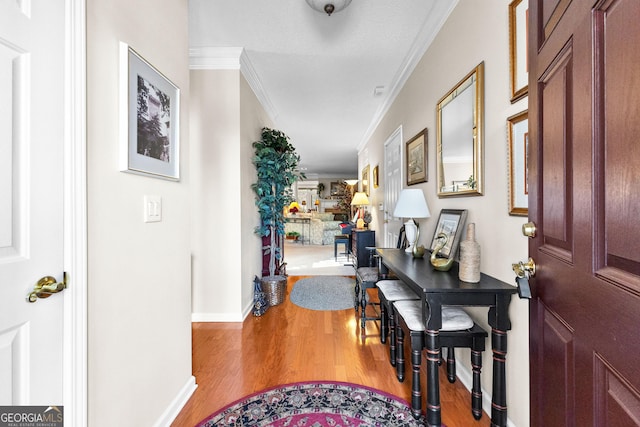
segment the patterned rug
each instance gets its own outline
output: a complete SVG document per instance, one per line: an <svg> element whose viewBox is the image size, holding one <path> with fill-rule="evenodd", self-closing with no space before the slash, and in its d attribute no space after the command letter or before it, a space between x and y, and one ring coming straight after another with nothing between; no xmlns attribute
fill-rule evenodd
<svg viewBox="0 0 640 427"><path fill-rule="evenodd" d="M348 427L399 426L410 427L423 425L420 421L413 419L408 403L391 395L375 389L348 383L334 382L310 382L286 385L260 392L244 398L221 409L200 423L197 427L240 426L282 427L286 426L325 427Z"/></svg>
<svg viewBox="0 0 640 427"><path fill-rule="evenodd" d="M295 304L301 307L313 310L341 310L353 308L354 304L354 297L355 279L341 276L318 276L314 277L301 279L296 282L290 294L290 300Z"/></svg>

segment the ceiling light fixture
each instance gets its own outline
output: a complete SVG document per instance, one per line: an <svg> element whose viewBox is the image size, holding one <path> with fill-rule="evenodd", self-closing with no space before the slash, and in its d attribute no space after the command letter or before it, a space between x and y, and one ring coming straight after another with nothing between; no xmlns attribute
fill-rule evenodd
<svg viewBox="0 0 640 427"><path fill-rule="evenodd" d="M330 16L333 12L339 12L348 6L351 2L351 0L305 0L311 8L317 11L322 13L326 13Z"/></svg>

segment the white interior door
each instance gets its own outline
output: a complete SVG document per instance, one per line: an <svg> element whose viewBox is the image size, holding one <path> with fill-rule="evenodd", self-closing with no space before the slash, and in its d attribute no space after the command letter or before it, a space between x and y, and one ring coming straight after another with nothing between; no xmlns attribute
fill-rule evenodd
<svg viewBox="0 0 640 427"><path fill-rule="evenodd" d="M402 181L403 177L402 170L402 127L400 127L385 141L384 162L385 167L383 172L384 178L384 223L385 247L395 247L397 243L398 235L400 229L402 225L401 219L393 217L393 212L395 208L398 197L402 189Z"/></svg>
<svg viewBox="0 0 640 427"><path fill-rule="evenodd" d="M53 276L60 282L63 277L63 165L64 119L64 1L0 0L0 278L0 405L63 405L63 322L64 292L32 303L27 302L27 295L42 276Z"/></svg>

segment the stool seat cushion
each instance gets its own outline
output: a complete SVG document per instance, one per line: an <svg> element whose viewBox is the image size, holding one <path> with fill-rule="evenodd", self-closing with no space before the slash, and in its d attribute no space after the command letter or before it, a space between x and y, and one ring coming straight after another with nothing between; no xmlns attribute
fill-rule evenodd
<svg viewBox="0 0 640 427"><path fill-rule="evenodd" d="M382 280L376 283L379 290L383 294L387 301L391 302L403 300L416 300L421 299L410 287L400 280Z"/></svg>
<svg viewBox="0 0 640 427"><path fill-rule="evenodd" d="M413 331L425 331L422 314L422 303L418 300L403 300L394 302L394 306L400 315L404 320L408 328ZM457 307L442 306L442 326L441 331L454 331L470 329L475 325L470 316L462 309Z"/></svg>
<svg viewBox="0 0 640 427"><path fill-rule="evenodd" d="M378 267L359 267L357 270L357 274L362 282L377 282L378 278Z"/></svg>

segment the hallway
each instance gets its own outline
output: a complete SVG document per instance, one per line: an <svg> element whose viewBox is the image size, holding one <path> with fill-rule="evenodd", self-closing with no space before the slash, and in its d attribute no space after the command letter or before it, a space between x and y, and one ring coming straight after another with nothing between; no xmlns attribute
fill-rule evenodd
<svg viewBox="0 0 640 427"><path fill-rule="evenodd" d="M242 323L193 323L193 369L198 385L195 393L171 426L176 427L191 427L220 408L248 394L278 385L295 382L317 380L330 380L350 382L380 389L409 401L411 383L407 379L403 384L397 381L394 370L388 360L388 347L380 343L378 324L368 323L366 333L362 335L353 310L331 311L314 311L301 308L291 303L288 297L294 283L303 276L289 276L285 302L271 308L261 317L249 317ZM472 418L470 406L470 394L459 381L450 385L441 374L442 421L449 427L490 426L490 417L485 413L479 422Z"/></svg>

